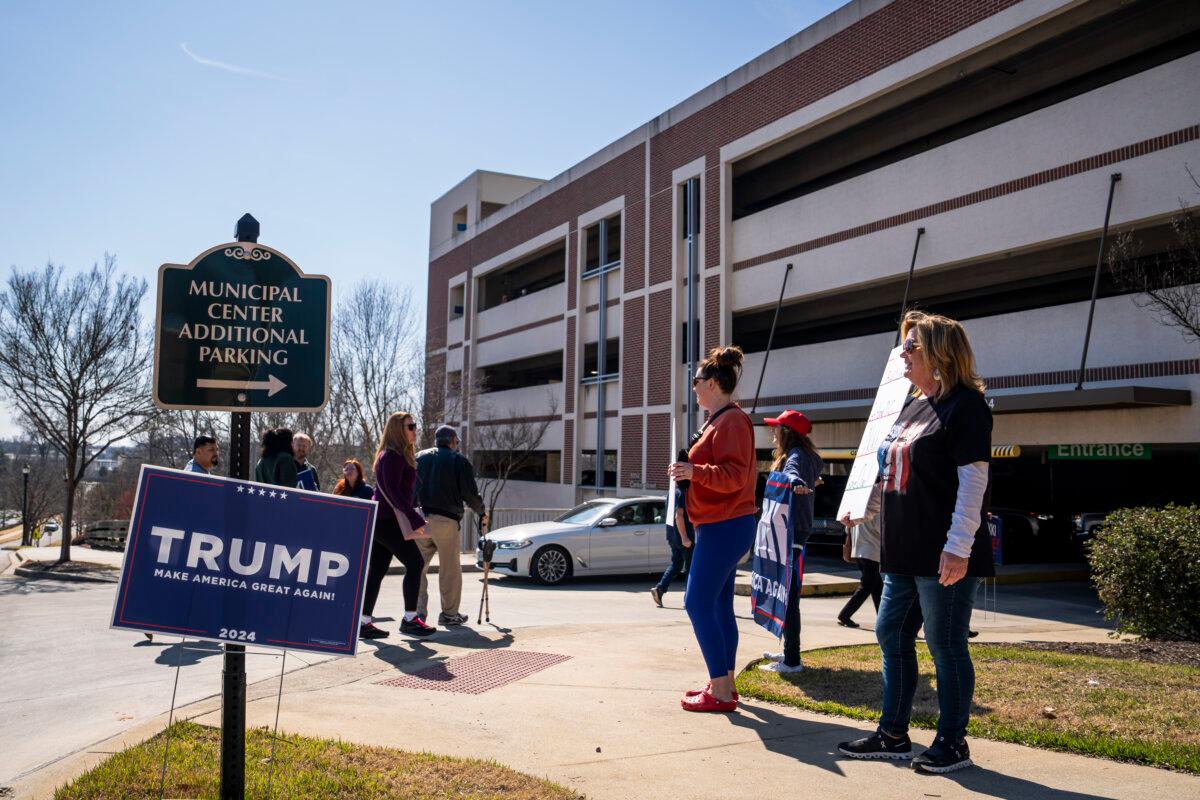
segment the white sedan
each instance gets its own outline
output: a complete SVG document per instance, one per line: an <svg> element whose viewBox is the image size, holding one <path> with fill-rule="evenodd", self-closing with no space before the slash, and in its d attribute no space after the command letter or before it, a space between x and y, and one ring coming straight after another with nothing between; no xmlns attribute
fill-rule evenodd
<svg viewBox="0 0 1200 800"><path fill-rule="evenodd" d="M497 544L491 562L491 568L501 574L530 577L542 584L552 585L561 583L573 575L606 575L662 572L670 565L671 553L665 537L666 500L661 497L646 496L630 498L603 498L585 502L552 521L513 525L489 533L488 538ZM483 550L476 548L477 565L483 565Z"/></svg>

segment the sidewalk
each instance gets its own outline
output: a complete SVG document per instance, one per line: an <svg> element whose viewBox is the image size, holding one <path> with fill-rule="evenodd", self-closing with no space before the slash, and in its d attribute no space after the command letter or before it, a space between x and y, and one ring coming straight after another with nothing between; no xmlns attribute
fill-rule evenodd
<svg viewBox="0 0 1200 800"><path fill-rule="evenodd" d="M835 755L836 743L870 730L871 725L750 700L732 715L691 715L678 708L681 693L703 682L703 667L678 593L669 596L668 608L652 610L631 621L623 606L594 593L578 623L518 627L519 615L510 612L517 595L531 588L502 580L493 586L493 606L504 608L513 630L484 626L447 632L419 641L394 636L386 646L364 643L357 658L331 660L286 675L281 706L280 730L369 744L489 759L567 785L594 799L619 800L667 795L708 800L805 796L851 800L897 800L917 797L1082 800L1149 800L1200 795L1200 777L982 740L970 742L979 767L946 777L921 776L893 763L848 761ZM984 641L1047 639L1104 641L1107 629L1073 619L1032 619L1037 603L1021 602L1008 614L981 614L977 621ZM52 788L114 751L161 730L166 720L160 717L41 771L16 788L32 797L48 797ZM496 676L506 667L500 660L522 654L556 655L567 660L477 695L454 690L463 668L454 659L469 656L487 661L485 676ZM816 598L805 614L805 647L871 642L872 631L838 628L832 619L839 602ZM273 725L278 682L274 677L250 686L247 725ZM777 641L747 620L740 618L739 664L748 662ZM220 697L212 697L179 710L176 715L218 725ZM423 689L386 685L432 668ZM914 740L928 746L933 732L915 731ZM639 588L633 598L649 607ZM602 607L617 618L603 622ZM582 593L559 602L579 602Z"/></svg>

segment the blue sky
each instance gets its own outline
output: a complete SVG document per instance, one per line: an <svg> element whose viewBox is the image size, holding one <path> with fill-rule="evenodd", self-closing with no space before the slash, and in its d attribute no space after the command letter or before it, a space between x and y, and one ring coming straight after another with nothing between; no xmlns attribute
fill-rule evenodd
<svg viewBox="0 0 1200 800"><path fill-rule="evenodd" d="M29 269L52 261L78 270L113 252L122 269L151 279L162 262L186 262L208 246L231 239L235 219L248 210L262 222L262 241L285 252L307 272L329 274L336 290L366 276L383 276L425 297L429 203L477 167L549 178L835 9L840 2L783 0L461 3L157 2L30 2L5 4L0 39L0 267Z"/></svg>

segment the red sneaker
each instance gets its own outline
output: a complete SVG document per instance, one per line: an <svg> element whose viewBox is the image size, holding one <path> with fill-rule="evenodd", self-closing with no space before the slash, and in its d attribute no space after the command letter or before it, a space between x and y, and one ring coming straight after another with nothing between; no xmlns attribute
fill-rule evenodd
<svg viewBox="0 0 1200 800"><path fill-rule="evenodd" d="M687 690L685 693L685 697L695 697L705 692L711 692L711 681L705 685L704 689L697 689ZM735 689L732 694L734 701L738 701L740 698L739 694Z"/></svg>
<svg viewBox="0 0 1200 800"><path fill-rule="evenodd" d="M684 710L698 712L731 712L737 710L737 700L731 700L727 702L719 700L710 694L707 689L700 694L690 697L686 697L681 700L681 705Z"/></svg>

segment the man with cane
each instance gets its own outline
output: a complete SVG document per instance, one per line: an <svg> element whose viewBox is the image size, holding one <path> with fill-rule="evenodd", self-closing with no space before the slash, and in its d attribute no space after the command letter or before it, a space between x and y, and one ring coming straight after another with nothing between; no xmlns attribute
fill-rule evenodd
<svg viewBox="0 0 1200 800"><path fill-rule="evenodd" d="M484 527L488 522L483 500L478 491L471 462L458 451L459 439L456 429L442 424L435 432L435 447L420 452L416 457L419 480L420 505L428 523L429 538L416 540L426 563L421 579L417 613L423 619L427 618L429 600L427 574L433 555L437 555L439 562L439 584L441 608L437 623L442 626L457 626L468 622L467 615L459 613L462 581L460 527L464 505L470 506Z"/></svg>

